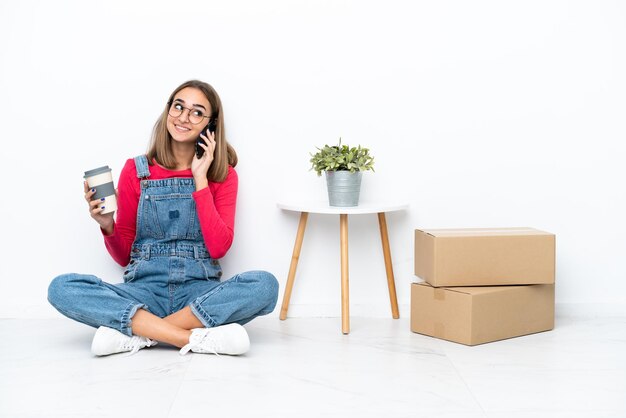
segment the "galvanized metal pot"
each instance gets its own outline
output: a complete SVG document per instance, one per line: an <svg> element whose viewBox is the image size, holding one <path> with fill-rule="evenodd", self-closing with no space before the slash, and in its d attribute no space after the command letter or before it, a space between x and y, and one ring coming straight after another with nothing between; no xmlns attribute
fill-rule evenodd
<svg viewBox="0 0 626 418"><path fill-rule="evenodd" d="M352 173L348 171L325 171L330 206L345 207L358 206L361 182L362 172L359 171Z"/></svg>

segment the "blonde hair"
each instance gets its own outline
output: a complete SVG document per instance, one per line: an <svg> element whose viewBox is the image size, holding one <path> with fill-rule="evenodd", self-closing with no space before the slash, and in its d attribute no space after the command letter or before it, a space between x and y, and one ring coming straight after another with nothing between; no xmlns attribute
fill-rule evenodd
<svg viewBox="0 0 626 418"><path fill-rule="evenodd" d="M183 89L189 87L198 89L205 95L210 104L212 113L210 118L216 120L215 140L216 144L213 161L207 173L207 180L214 182L222 182L227 178L229 165L235 167L238 161L237 155L234 149L227 141L225 137L224 118L221 101L216 91L207 83L197 80L191 80L182 84L173 91L165 105L164 109L154 126L151 140L147 154L149 165L153 164L153 159L162 166L169 169L174 169L177 165L171 146L172 138L167 128L167 118L170 105L177 93Z"/></svg>

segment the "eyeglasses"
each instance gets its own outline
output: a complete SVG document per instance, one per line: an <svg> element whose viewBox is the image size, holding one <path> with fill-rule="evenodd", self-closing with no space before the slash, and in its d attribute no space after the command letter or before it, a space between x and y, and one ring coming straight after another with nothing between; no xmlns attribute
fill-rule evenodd
<svg viewBox="0 0 626 418"><path fill-rule="evenodd" d="M176 118L181 116L185 110L189 111L188 115L190 123L195 124L200 124L204 118L210 119L212 117L204 115L204 112L198 109L192 108L188 108L184 107L181 103L175 102L167 102L170 106L168 113L171 117L175 117Z"/></svg>

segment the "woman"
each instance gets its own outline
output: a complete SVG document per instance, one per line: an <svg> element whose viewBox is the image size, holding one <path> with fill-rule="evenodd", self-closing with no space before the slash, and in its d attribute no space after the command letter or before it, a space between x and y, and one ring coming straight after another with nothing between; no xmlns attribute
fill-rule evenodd
<svg viewBox="0 0 626 418"><path fill-rule="evenodd" d="M132 353L161 341L181 348L181 355L188 352L239 355L249 350L249 340L243 325L258 316L272 312L277 301L278 283L272 274L262 271L244 272L220 283L221 269L218 259L224 256L232 244L238 179L234 167L237 162L236 153L224 137L224 115L219 97L211 85L192 79L178 87L171 95L155 126L148 154L128 160L122 170L118 185L118 212L114 220L112 213L102 215L104 208L99 200L92 200L95 191L84 184L85 198L89 205L91 217L100 225L107 250L116 262L126 267L123 284L109 284L92 275L66 274L55 278L49 286L48 301L60 312L67 317L97 328L92 344L94 355L105 355L128 351ZM204 153L196 152L196 140L200 135L206 143L198 142Z"/></svg>

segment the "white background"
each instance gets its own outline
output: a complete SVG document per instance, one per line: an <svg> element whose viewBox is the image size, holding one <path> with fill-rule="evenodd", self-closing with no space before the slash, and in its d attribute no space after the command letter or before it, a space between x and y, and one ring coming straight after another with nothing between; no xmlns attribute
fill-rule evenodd
<svg viewBox="0 0 626 418"><path fill-rule="evenodd" d="M194 77L211 83L222 97L229 140L238 151L240 184L235 242L222 262L227 276L249 268L273 271L281 283L280 306L299 216L276 208L277 200L304 195L325 200L325 182L309 169L309 152L342 136L344 144L368 146L376 159L376 172L364 174L362 198L403 200L410 204L409 211L387 215L401 316L407 316L413 269L414 228L531 226L557 235L557 301L561 307L600 303L622 309L626 301L624 152L626 96L626 6L621 1L230 1L58 2L1 0L0 5L1 230L0 317L54 317L58 315L45 301L49 281L64 272L92 273L112 282L120 281L122 270L106 253L98 227L90 218L82 194L82 172L108 163L117 178L126 159L145 152L152 127L172 89ZM322 316L340 314L339 247L338 216L310 215L290 309L291 315ZM361 215L350 218L350 286L353 315L388 316L390 312L376 216Z"/></svg>

